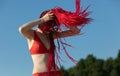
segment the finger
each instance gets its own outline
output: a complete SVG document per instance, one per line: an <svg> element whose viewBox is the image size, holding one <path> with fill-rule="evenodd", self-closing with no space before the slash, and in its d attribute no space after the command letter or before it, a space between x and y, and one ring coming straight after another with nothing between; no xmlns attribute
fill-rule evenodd
<svg viewBox="0 0 120 76"><path fill-rule="evenodd" d="M54 12L50 11L47 13L50 14Z"/></svg>
<svg viewBox="0 0 120 76"><path fill-rule="evenodd" d="M50 16L50 20L54 20L55 18L55 16Z"/></svg>
<svg viewBox="0 0 120 76"><path fill-rule="evenodd" d="M50 16L56 16L52 13L50 14L48 15Z"/></svg>

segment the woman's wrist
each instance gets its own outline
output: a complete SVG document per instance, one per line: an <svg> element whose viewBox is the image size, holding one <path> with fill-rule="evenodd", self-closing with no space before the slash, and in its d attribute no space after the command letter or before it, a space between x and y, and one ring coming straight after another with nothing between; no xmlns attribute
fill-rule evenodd
<svg viewBox="0 0 120 76"><path fill-rule="evenodd" d="M45 20L41 18L31 21L32 23L36 24L40 24L45 22Z"/></svg>

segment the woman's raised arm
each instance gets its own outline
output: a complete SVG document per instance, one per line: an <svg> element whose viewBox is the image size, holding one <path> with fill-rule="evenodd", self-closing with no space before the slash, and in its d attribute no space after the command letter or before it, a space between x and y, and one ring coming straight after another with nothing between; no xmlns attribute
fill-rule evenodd
<svg viewBox="0 0 120 76"><path fill-rule="evenodd" d="M75 27L70 27L70 30L68 30L60 32L55 32L53 36L55 38L53 39L60 38L67 37L76 35L80 33L80 29L74 26Z"/></svg>
<svg viewBox="0 0 120 76"><path fill-rule="evenodd" d="M19 27L19 32L24 36L28 38L31 38L33 36L33 32L32 28L37 25L48 21L51 20L53 20L53 13L49 12L46 14L41 18L28 22Z"/></svg>

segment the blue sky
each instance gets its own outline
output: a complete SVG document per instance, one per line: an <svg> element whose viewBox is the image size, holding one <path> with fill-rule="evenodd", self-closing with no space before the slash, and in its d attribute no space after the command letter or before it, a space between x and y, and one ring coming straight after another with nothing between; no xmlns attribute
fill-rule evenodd
<svg viewBox="0 0 120 76"><path fill-rule="evenodd" d="M26 39L22 36L20 35L18 31L18 27L22 25L24 23L38 18L40 13L45 10L59 6L67 10L71 11L75 11L75 6L74 1L76 0L0 0L0 48L0 76L31 76L33 64L27 47ZM92 11L92 14L88 17L92 17L94 20L89 24L85 27L83 28L82 33L84 33L84 34L79 36L66 38L67 42L73 45L76 48L66 48L69 52L74 58L78 60L82 58L86 58L87 55L92 54L96 57L99 58L106 59L110 57L116 58L118 51L120 48L120 36L119 32L120 24L120 1L118 0L82 0L82 6L83 10L89 3L91 6L88 11ZM68 68L74 65L71 61L66 58L66 56L63 56L66 61L66 62L61 64L66 68ZM65 55L63 51L61 55Z"/></svg>

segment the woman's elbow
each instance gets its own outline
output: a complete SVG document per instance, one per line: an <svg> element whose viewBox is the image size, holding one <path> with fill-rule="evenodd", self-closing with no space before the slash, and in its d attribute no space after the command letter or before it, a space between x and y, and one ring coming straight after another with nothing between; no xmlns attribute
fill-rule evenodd
<svg viewBox="0 0 120 76"><path fill-rule="evenodd" d="M80 29L76 27L71 27L70 30L71 30L73 34L79 34L80 33Z"/></svg>
<svg viewBox="0 0 120 76"><path fill-rule="evenodd" d="M21 27L19 27L18 30L20 33L22 32L23 28Z"/></svg>
<svg viewBox="0 0 120 76"><path fill-rule="evenodd" d="M19 33L23 34L25 32L25 28L21 26L18 28Z"/></svg>
<svg viewBox="0 0 120 76"><path fill-rule="evenodd" d="M74 32L75 35L80 33L80 29L76 29Z"/></svg>

